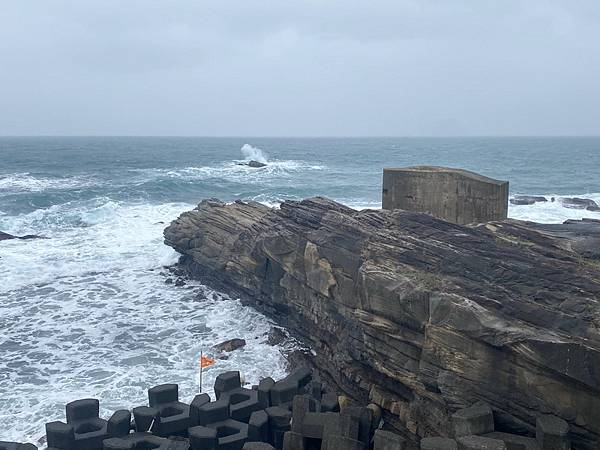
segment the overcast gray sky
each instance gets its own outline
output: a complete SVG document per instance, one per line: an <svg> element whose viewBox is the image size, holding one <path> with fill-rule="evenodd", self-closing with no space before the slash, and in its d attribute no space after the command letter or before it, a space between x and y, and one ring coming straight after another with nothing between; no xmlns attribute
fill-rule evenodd
<svg viewBox="0 0 600 450"><path fill-rule="evenodd" d="M276 136L539 135L600 135L600 1L554 0L361 0L178 0L1 0L0 5L0 135L143 135Z"/></svg>

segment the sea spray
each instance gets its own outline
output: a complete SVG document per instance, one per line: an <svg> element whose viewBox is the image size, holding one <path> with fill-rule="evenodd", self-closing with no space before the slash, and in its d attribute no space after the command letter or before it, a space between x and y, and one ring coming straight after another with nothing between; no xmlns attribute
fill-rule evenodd
<svg viewBox="0 0 600 450"><path fill-rule="evenodd" d="M251 160L257 161L263 163L268 163L267 156L262 149L258 148L246 143L241 148L241 152L246 160L250 161Z"/></svg>

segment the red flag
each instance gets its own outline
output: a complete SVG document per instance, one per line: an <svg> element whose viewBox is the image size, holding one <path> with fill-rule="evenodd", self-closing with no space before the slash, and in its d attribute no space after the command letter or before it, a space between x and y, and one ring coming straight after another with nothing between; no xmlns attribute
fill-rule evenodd
<svg viewBox="0 0 600 450"><path fill-rule="evenodd" d="M205 356L201 356L199 363L201 368L204 368L209 367L215 364L215 360L211 358Z"/></svg>

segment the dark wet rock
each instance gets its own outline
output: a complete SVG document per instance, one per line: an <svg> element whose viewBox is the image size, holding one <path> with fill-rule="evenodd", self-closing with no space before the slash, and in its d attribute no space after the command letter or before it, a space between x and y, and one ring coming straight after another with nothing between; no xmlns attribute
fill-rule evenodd
<svg viewBox="0 0 600 450"><path fill-rule="evenodd" d="M267 164L266 163L262 163L254 160L250 160L252 161L249 161L248 166L256 168L259 168L267 166Z"/></svg>
<svg viewBox="0 0 600 450"><path fill-rule="evenodd" d="M164 280L164 283L167 284L173 284L173 280L172 278L168 278Z"/></svg>
<svg viewBox="0 0 600 450"><path fill-rule="evenodd" d="M254 202L229 204L221 207L205 205L183 214L165 230L165 242L182 254L181 264L192 275L214 286L239 294L240 298L267 313L315 352L312 358L321 380L362 404L373 403L381 407L386 425L401 433L414 446L424 436L453 436L452 413L483 400L492 409L496 431L534 436L538 416L549 413L567 422L573 448L593 450L600 439L600 269L597 260L589 259L593 239L600 237L599 223L590 221L553 225L545 225L509 220L469 226L454 225L426 214L397 210L354 210L325 198L312 198L298 202L288 201L275 210Z"/></svg>
<svg viewBox="0 0 600 450"><path fill-rule="evenodd" d="M575 198L562 198L562 205L567 208L574 209L585 209L589 208L598 207L598 206L594 200L574 197Z"/></svg>
<svg viewBox="0 0 600 450"><path fill-rule="evenodd" d="M290 337L288 335L283 328L279 327L271 327L268 334L267 339L267 343L272 346L280 345Z"/></svg>
<svg viewBox="0 0 600 450"><path fill-rule="evenodd" d="M29 235L19 236L8 234L9 233L0 232L0 241L5 240L18 239L22 240L41 239L47 239L46 237L37 235Z"/></svg>
<svg viewBox="0 0 600 450"><path fill-rule="evenodd" d="M546 198L542 196L515 195L514 197L510 199L510 203L516 205L530 205L534 204L538 202L547 202Z"/></svg>
<svg viewBox="0 0 600 450"><path fill-rule="evenodd" d="M175 282L175 286L176 286L180 287L185 285L185 281L181 278L177 278L177 280Z"/></svg>
<svg viewBox="0 0 600 450"><path fill-rule="evenodd" d="M0 241L3 240L15 239L18 237L2 232L0 232Z"/></svg>
<svg viewBox="0 0 600 450"><path fill-rule="evenodd" d="M240 163L237 164L239 165L248 166L254 168L261 168L267 166L267 164L254 160L249 160L251 161Z"/></svg>
<svg viewBox="0 0 600 450"><path fill-rule="evenodd" d="M586 207L586 210L596 212L600 211L600 206L596 205L591 205Z"/></svg>
<svg viewBox="0 0 600 450"><path fill-rule="evenodd" d="M223 342L216 345L213 348L219 351L227 352L231 352L238 349L243 347L246 345L246 341L243 339L235 338Z"/></svg>
<svg viewBox="0 0 600 450"><path fill-rule="evenodd" d="M585 218L580 220L569 219L562 224L546 224L528 223L528 226L550 236L558 238L562 241L562 246L588 259L595 260L600 260L600 220ZM591 264L595 264L595 261L587 261Z"/></svg>

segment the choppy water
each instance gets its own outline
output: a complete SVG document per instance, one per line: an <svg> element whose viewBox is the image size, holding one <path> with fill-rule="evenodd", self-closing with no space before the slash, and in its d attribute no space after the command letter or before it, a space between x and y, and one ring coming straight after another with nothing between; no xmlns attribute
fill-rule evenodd
<svg viewBox="0 0 600 450"><path fill-rule="evenodd" d="M218 371L241 368L250 382L266 375L284 376L285 362L278 349L263 342L270 323L264 316L206 287L191 283L180 287L165 284L164 266L176 262L177 254L162 244L162 229L181 212L191 208L203 198L251 199L274 205L284 200L323 194L357 208L380 207L382 167L432 164L466 168L511 182L511 193L585 197L600 201L600 138L330 139L83 138L0 138L0 231L16 234L42 234L50 240L0 241L0 440L35 441L43 434L43 423L63 416L63 403L85 396L100 397L103 412L145 403L147 387L163 382L179 382L183 400L190 400L196 391L196 361L201 348L207 348L227 338L244 337L249 345L207 371L204 386L209 387ZM547 222L560 222L568 218L600 217L599 213L563 208L559 202L509 207L510 217ZM246 158L268 161L267 168L255 169L237 164Z"/></svg>

